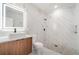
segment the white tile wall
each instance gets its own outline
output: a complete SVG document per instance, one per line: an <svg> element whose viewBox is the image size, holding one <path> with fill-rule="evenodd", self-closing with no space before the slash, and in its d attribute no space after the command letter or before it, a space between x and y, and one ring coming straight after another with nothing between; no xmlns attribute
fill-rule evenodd
<svg viewBox="0 0 79 59"><path fill-rule="evenodd" d="M63 54L78 54L76 49L78 47L74 47L76 46L76 42L77 42L75 38L76 34L74 34L74 29L73 31L74 25L74 21L73 23L74 19L74 13L75 9L70 9L72 8L68 9L70 8L61 8L59 9L58 7L57 11L58 9L57 14L55 9L55 11L53 11L52 15L51 13L51 17L49 16L47 25L48 25L47 29L47 33L45 34L47 34L46 38L47 36L46 41L46 46L51 49L59 52ZM53 46L55 45L58 45L58 47ZM55 12L56 14L54 14Z"/></svg>
<svg viewBox="0 0 79 59"><path fill-rule="evenodd" d="M27 33L29 34L33 34L37 35L37 41L39 41L43 42L44 36L44 34L43 29L41 24L43 24L43 21L42 23L44 16L44 15L40 13L42 12L40 12L30 4L27 4L26 8L27 12L27 25L28 23L27 28L28 28Z"/></svg>

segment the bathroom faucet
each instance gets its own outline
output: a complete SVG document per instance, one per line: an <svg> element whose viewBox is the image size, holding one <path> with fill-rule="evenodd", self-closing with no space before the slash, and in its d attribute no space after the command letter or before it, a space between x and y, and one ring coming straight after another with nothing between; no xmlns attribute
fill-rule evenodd
<svg viewBox="0 0 79 59"><path fill-rule="evenodd" d="M14 33L16 33L16 28L14 28Z"/></svg>

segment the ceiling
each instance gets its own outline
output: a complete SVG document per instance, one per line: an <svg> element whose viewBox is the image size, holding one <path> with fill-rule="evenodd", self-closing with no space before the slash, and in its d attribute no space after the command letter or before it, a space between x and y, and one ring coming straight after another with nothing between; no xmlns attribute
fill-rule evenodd
<svg viewBox="0 0 79 59"><path fill-rule="evenodd" d="M76 4L74 3L33 3L32 5L36 7L38 9L39 9L46 14L50 14L55 8L56 4L58 7L59 8L69 8L74 9L74 8Z"/></svg>
<svg viewBox="0 0 79 59"><path fill-rule="evenodd" d="M38 10L45 14L49 14L53 12L52 11L56 8L55 7L57 4L57 8L61 8L74 9L77 3L22 3L21 2L20 6L24 6L27 7L27 4L31 5L32 6Z"/></svg>

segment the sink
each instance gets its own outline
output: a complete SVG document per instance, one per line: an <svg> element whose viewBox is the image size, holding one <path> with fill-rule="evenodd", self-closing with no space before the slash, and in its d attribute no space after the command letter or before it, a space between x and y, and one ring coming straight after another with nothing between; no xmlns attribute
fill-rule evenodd
<svg viewBox="0 0 79 59"><path fill-rule="evenodd" d="M26 35L25 33L12 33L9 35L10 39L19 39L23 38L32 37L30 35Z"/></svg>
<svg viewBox="0 0 79 59"><path fill-rule="evenodd" d="M25 37L25 33L12 33L8 36L11 38L20 38Z"/></svg>

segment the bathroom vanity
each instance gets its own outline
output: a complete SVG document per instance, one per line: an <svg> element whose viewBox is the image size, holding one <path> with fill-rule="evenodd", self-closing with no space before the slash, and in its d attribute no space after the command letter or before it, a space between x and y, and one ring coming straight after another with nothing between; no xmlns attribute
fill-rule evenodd
<svg viewBox="0 0 79 59"><path fill-rule="evenodd" d="M12 39L9 40L4 42L0 42L0 55L26 55L32 52L32 37L23 37L25 38Z"/></svg>
<svg viewBox="0 0 79 59"><path fill-rule="evenodd" d="M2 24L3 26L2 33L0 33L0 55L24 55L28 54L32 52L32 36L27 35L23 33L19 33L22 32L26 32L23 30L28 29L26 28L27 26L26 22L27 24L26 19L27 21L26 17L27 15L26 14L26 10L23 8L22 8L19 6L15 4L7 3L3 3L2 6ZM6 36L5 33L5 32L7 32ZM8 33L11 32L13 33Z"/></svg>

